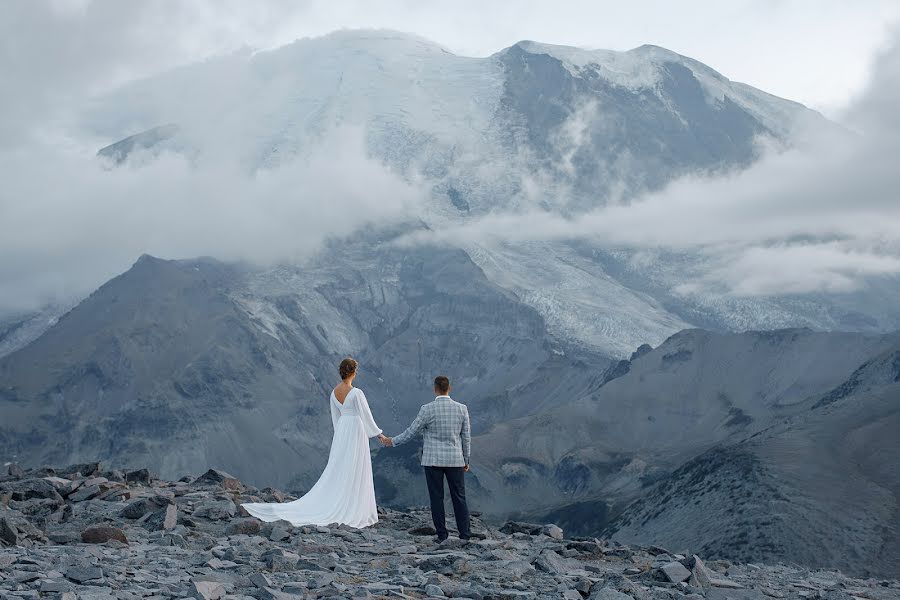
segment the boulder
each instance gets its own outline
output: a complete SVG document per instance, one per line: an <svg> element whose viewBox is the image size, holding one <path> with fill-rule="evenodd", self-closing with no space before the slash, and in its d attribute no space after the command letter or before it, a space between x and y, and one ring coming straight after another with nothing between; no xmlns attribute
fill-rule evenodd
<svg viewBox="0 0 900 600"><path fill-rule="evenodd" d="M135 483L145 485L149 485L151 477L147 468L137 469L138 470L127 471L124 476L125 483Z"/></svg>
<svg viewBox="0 0 900 600"><path fill-rule="evenodd" d="M112 540L116 540L123 543L128 543L127 538L122 530L114 526L102 525L98 525L89 527L81 532L81 538L84 543L95 544L102 544Z"/></svg>
<svg viewBox="0 0 900 600"><path fill-rule="evenodd" d="M236 512L236 505L230 500L221 500L219 501L209 501L203 502L195 506L192 513L194 517L203 517L212 520L227 520L234 516Z"/></svg>
<svg viewBox="0 0 900 600"><path fill-rule="evenodd" d="M19 501L26 501L34 499L50 499L55 501L59 504L63 504L63 498L52 483L42 478L34 478L0 483L0 491L9 493L10 500Z"/></svg>
<svg viewBox="0 0 900 600"><path fill-rule="evenodd" d="M538 535L542 532L543 526L535 524L511 521L507 521L500 529L501 532L506 534L523 533L530 535Z"/></svg>
<svg viewBox="0 0 900 600"><path fill-rule="evenodd" d="M222 583L205 581L192 581L189 586L188 591L188 596L200 600L219 600L225 596L226 592L225 588Z"/></svg>
<svg viewBox="0 0 900 600"><path fill-rule="evenodd" d="M411 535L418 536L427 536L436 535L436 529L432 526L423 524L411 528L406 531Z"/></svg>
<svg viewBox="0 0 900 600"><path fill-rule="evenodd" d="M44 532L31 523L22 513L14 510L7 510L0 512L0 541L8 545L15 546L25 546L30 545L33 542L45 539Z"/></svg>
<svg viewBox="0 0 900 600"><path fill-rule="evenodd" d="M534 566L539 569L546 572L558 574L564 574L573 569L569 560L562 557L552 550L543 550L539 556L534 562Z"/></svg>
<svg viewBox="0 0 900 600"><path fill-rule="evenodd" d="M67 499L73 502L80 502L92 499L100 494L102 490L99 485L92 485L88 486L83 486L68 496Z"/></svg>
<svg viewBox="0 0 900 600"><path fill-rule="evenodd" d="M87 582L95 582L103 579L104 575L101 567L80 565L74 565L67 568L65 572L65 577L70 580L83 584Z"/></svg>
<svg viewBox="0 0 900 600"><path fill-rule="evenodd" d="M231 521L226 529L226 535L255 535L260 533L262 525L260 521L254 518L243 518Z"/></svg>
<svg viewBox="0 0 900 600"><path fill-rule="evenodd" d="M542 527L542 533L554 539L561 540L564 538L564 533L561 528L554 524L549 524Z"/></svg>
<svg viewBox="0 0 900 600"><path fill-rule="evenodd" d="M691 573L690 584L695 587L706 589L711 588L711 580L713 576L704 563L697 555L693 555L690 560Z"/></svg>
<svg viewBox="0 0 900 600"><path fill-rule="evenodd" d="M155 512L151 515L142 523L142 527L150 531L160 531L158 530L169 531L174 529L177 524L178 514L177 506L173 504L168 504L163 508Z"/></svg>
<svg viewBox="0 0 900 600"><path fill-rule="evenodd" d="M119 512L119 516L129 519L139 519L149 512L154 512L172 503L172 499L160 495L156 495L151 497L137 499L127 505Z"/></svg>
<svg viewBox="0 0 900 600"><path fill-rule="evenodd" d="M242 486L239 480L233 476L221 470L215 469L209 469L206 473L196 478L191 485L219 485L228 490L240 490Z"/></svg>
<svg viewBox="0 0 900 600"><path fill-rule="evenodd" d="M677 584L687 580L691 576L691 572L679 562L673 561L662 565L659 569L670 582Z"/></svg>

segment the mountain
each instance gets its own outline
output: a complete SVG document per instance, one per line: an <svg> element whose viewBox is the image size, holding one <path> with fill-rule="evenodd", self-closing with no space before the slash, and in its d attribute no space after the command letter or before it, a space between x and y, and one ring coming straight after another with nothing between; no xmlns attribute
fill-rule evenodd
<svg viewBox="0 0 900 600"><path fill-rule="evenodd" d="M337 362L347 353L358 357L363 365L360 379L382 426L393 430L410 421L431 391L431 378L446 369L453 375L458 395L470 398L476 432L499 420L522 416L544 408L557 395L578 396L586 384L575 375L584 363L601 372L611 362L605 357L551 343L540 315L488 280L460 249L424 251L411 255L396 248L364 245L336 249L325 263L267 271L210 260L168 261L144 256L127 272L105 284L32 343L0 360L0 455L31 465L101 458L119 466L146 464L168 475L216 462L252 482L300 486L311 484L324 464L332 430L326 400L335 379ZM368 268L376 257L378 271Z"/></svg>
<svg viewBox="0 0 900 600"><path fill-rule="evenodd" d="M854 293L742 297L680 292L680 282L707 273L709 256L649 248L613 249L597 241L497 243L491 241L409 247L398 242L408 233L427 233L483 216L538 207L566 218L615 201L626 203L683 175L732 172L754 162L760 137L789 147L793 129L805 121L832 126L802 106L734 82L696 61L650 45L626 52L590 51L525 41L485 58L460 57L417 37L385 31L351 31L303 41L270 51L234 54L137 82L99 100L83 118L90 128L114 142L99 152L106 165L138 169L167 152L181 153L198 168L211 161L257 174L314 154L335 127L361 127L369 155L428 192L416 218L333 240L309 257L266 268L205 258L169 260L146 256L73 307L0 320L0 458L33 466L102 460L116 467L150 467L166 478L219 465L251 484L305 490L326 461L331 429L326 401L340 358L351 353L362 362L360 379L381 427L398 433L430 396L432 376L446 372L473 415L477 463L469 479L471 500L490 520L510 516L559 522L577 535L605 535L624 540L703 548L722 558L786 560L884 575L897 567L897 366L900 284L886 278ZM376 490L381 503L401 507L425 502L414 445L375 452Z"/></svg>
<svg viewBox="0 0 900 600"><path fill-rule="evenodd" d="M897 427L900 423L900 333L881 336L786 330L729 334L685 330L655 349L645 350L610 370L610 379L588 395L539 414L499 424L474 442L481 455L477 477L484 495L507 511L552 520L580 534L604 533L622 541L656 540L665 546L700 548L709 555L756 561L784 560L814 566L829 566L871 575L896 573L900 558L896 542L900 526L900 478Z"/></svg>
<svg viewBox="0 0 900 600"><path fill-rule="evenodd" d="M397 32L356 30L301 40L275 50L239 53L183 68L131 85L98 100L82 119L93 134L121 140L100 153L141 163L163 152L177 152L201 166L220 161L252 173L282 167L317 153L334 128L355 127L364 133L367 153L424 190L418 218L432 229L469 222L486 215L540 208L569 218L599 206L629 202L680 177L728 173L750 165L759 155L760 141L789 148L797 128L837 129L815 111L729 79L701 62L653 45L626 51L589 50L524 41L484 58L461 57L423 38ZM805 327L824 330L892 331L900 327L900 317L893 308L900 299L897 278L884 278L854 293L775 294L742 298L723 291L685 291L683 282L702 280L716 264L705 253L664 251L657 248L614 248L599 240L513 243L488 240L459 243L487 277L542 314L552 336L621 359L642 343L656 345L679 330L695 327L727 331Z"/></svg>
<svg viewBox="0 0 900 600"><path fill-rule="evenodd" d="M468 404L474 421L476 463L468 481L471 501L491 522L509 517L558 522L577 535L605 535L627 542L703 549L708 556L750 561L788 561L876 576L892 572L900 558L896 544L900 451L895 434L900 406L900 334L829 333L800 329L735 334L685 329L655 348L644 345L622 362L552 340L541 315L487 278L460 249L431 249L415 253L367 240L333 247L319 262L267 270L204 259L172 261L143 256L129 271L105 284L29 345L0 360L0 458L30 465L103 459L118 469L146 465L167 476L216 464L260 486L285 485L299 492L313 483L326 459L331 430L326 401L339 358L350 353L362 360L361 380L379 424L392 435L411 421L421 403L428 400L431 376L446 371L454 379L454 396ZM376 490L381 504L402 508L426 503L416 444L375 452Z"/></svg>

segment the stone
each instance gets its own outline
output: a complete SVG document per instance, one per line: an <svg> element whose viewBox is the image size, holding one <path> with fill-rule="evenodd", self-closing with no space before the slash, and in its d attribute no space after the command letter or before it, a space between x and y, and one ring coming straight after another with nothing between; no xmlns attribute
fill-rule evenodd
<svg viewBox="0 0 900 600"><path fill-rule="evenodd" d="M539 556L534 562L534 566L543 571L551 573L564 574L569 570L568 561L551 550L543 550Z"/></svg>
<svg viewBox="0 0 900 600"><path fill-rule="evenodd" d="M172 503L171 499L160 495L156 495L151 497L138 499L133 501L127 505L119 512L119 516L129 519L138 519L150 512L154 512Z"/></svg>
<svg viewBox="0 0 900 600"><path fill-rule="evenodd" d="M100 494L102 490L98 485L92 485L90 486L82 486L76 491L67 496L67 499L73 502L81 502L92 499Z"/></svg>
<svg viewBox="0 0 900 600"><path fill-rule="evenodd" d="M67 592L72 591L73 587L71 583L63 579L45 579L40 581L40 590L41 594Z"/></svg>
<svg viewBox="0 0 900 600"><path fill-rule="evenodd" d="M715 587L731 589L743 589L744 586L728 579L722 578L711 578L710 583L712 587Z"/></svg>
<svg viewBox="0 0 900 600"><path fill-rule="evenodd" d="M419 525L406 530L410 535L419 536L429 536L436 535L436 531L434 527L429 525Z"/></svg>
<svg viewBox="0 0 900 600"><path fill-rule="evenodd" d="M203 517L212 520L227 520L234 516L236 511L236 505L230 500L224 500L220 501L207 501L195 506L192 514L195 517Z"/></svg>
<svg viewBox="0 0 900 600"><path fill-rule="evenodd" d="M45 538L43 531L34 526L28 518L20 512L13 510L0 511L0 540L8 545L15 546L27 545L33 542L42 540Z"/></svg>
<svg viewBox="0 0 900 600"><path fill-rule="evenodd" d="M192 581L188 589L188 596L200 600L219 600L225 596L226 592L225 588L221 583L206 581Z"/></svg>
<svg viewBox="0 0 900 600"><path fill-rule="evenodd" d="M588 600L635 600L629 595L608 587L603 587L594 591L588 596Z"/></svg>
<svg viewBox="0 0 900 600"><path fill-rule="evenodd" d="M62 505L63 500L56 487L50 482L42 478L28 479L4 482L0 483L0 491L9 493L9 499L22 502L35 499L50 499Z"/></svg>
<svg viewBox="0 0 900 600"><path fill-rule="evenodd" d="M263 560L267 570L274 572L278 572L291 571L296 569L299 560L299 556L293 553L278 549L264 553Z"/></svg>
<svg viewBox="0 0 900 600"><path fill-rule="evenodd" d="M500 531L507 534L522 533L530 535L539 535L543 528L543 526L534 524L520 522L508 521L501 527Z"/></svg>
<svg viewBox="0 0 900 600"><path fill-rule="evenodd" d="M226 535L255 535L261 532L261 522L254 518L241 518L230 522L226 529Z"/></svg>
<svg viewBox="0 0 900 600"><path fill-rule="evenodd" d="M432 597L445 597L444 590L440 587L433 584L429 584L425 586L424 590L427 596Z"/></svg>
<svg viewBox="0 0 900 600"><path fill-rule="evenodd" d="M124 532L119 528L106 525L99 525L90 527L81 532L81 538L84 543L93 544L100 544L105 543L110 540L115 540L127 544L128 540Z"/></svg>
<svg viewBox="0 0 900 600"><path fill-rule="evenodd" d="M681 562L673 561L665 564L659 568L659 569L669 581L676 584L686 580L691 577L691 572L680 563Z"/></svg>
<svg viewBox="0 0 900 600"><path fill-rule="evenodd" d="M164 508L157 511L151 515L142 523L142 527L150 531L169 531L175 528L177 524L178 514L177 506L173 504L169 504Z"/></svg>
<svg viewBox="0 0 900 600"><path fill-rule="evenodd" d="M705 563L696 555L692 555L691 576L691 584L698 588L708 589L711 585L712 574L705 565Z"/></svg>
<svg viewBox="0 0 900 600"><path fill-rule="evenodd" d="M542 527L542 533L554 539L560 540L564 540L564 534L563 530L554 524L549 524Z"/></svg>
<svg viewBox="0 0 900 600"><path fill-rule="evenodd" d="M144 468L140 469L128 471L124 474L124 480L128 483L134 483L146 485L150 483L151 478L148 469Z"/></svg>
<svg viewBox="0 0 900 600"><path fill-rule="evenodd" d="M283 527L274 527L269 535L269 539L273 541L280 541L287 540L290 536L290 531Z"/></svg>
<svg viewBox="0 0 900 600"><path fill-rule="evenodd" d="M257 591L256 597L260 600L304 600L304 595L294 594L277 590L273 588L263 588Z"/></svg>
<svg viewBox="0 0 900 600"><path fill-rule="evenodd" d="M263 573L252 573L248 578L251 584L258 588L262 588L271 587L273 584L269 576Z"/></svg>
<svg viewBox="0 0 900 600"><path fill-rule="evenodd" d="M221 470L215 469L209 469L207 472L200 476L191 483L194 485L219 485L225 489L230 490L240 490L242 486L239 480L233 476Z"/></svg>
<svg viewBox="0 0 900 600"><path fill-rule="evenodd" d="M103 570L99 567L93 566L79 566L75 565L68 568L65 572L65 577L78 583L83 583L101 580L104 578Z"/></svg>

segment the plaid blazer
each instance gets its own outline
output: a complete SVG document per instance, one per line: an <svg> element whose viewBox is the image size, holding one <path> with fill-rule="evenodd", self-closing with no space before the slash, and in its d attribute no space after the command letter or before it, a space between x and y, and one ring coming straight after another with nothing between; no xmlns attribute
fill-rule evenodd
<svg viewBox="0 0 900 600"><path fill-rule="evenodd" d="M418 432L423 431L424 444L421 465L426 466L461 467L469 464L471 452L471 432L469 414L466 406L453 400L448 396L438 396L435 400L422 406L415 420L404 432L393 438L394 446L410 441Z"/></svg>

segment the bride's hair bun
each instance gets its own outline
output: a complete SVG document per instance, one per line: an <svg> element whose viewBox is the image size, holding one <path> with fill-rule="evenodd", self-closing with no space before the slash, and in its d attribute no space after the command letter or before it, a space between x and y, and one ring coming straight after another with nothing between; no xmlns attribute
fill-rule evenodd
<svg viewBox="0 0 900 600"><path fill-rule="evenodd" d="M342 360L339 366L339 371L341 379L345 379L356 372L358 365L357 361L349 357Z"/></svg>

